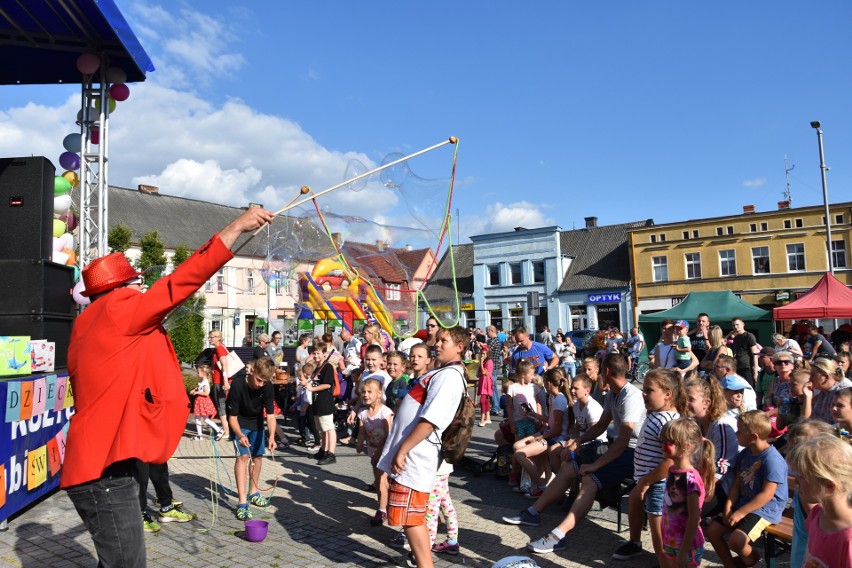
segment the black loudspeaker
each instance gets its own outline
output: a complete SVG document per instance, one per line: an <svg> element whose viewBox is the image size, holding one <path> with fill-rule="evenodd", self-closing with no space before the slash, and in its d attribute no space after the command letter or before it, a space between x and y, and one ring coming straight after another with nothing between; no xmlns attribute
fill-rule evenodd
<svg viewBox="0 0 852 568"><path fill-rule="evenodd" d="M24 157L20 158L0 158L0 258L9 259L50 259L52 250L54 182L55 168L51 162L43 157Z"/></svg>
<svg viewBox="0 0 852 568"><path fill-rule="evenodd" d="M74 284L74 268L43 260L0 260L0 314L10 315L17 314L38 314L45 313L69 316L74 314L74 303L71 294Z"/></svg>
<svg viewBox="0 0 852 568"><path fill-rule="evenodd" d="M55 342L56 352L55 365L56 369L67 367L67 354L70 341L70 336L74 318L69 315L41 314L20 314L18 315L0 315L0 336L28 336L32 339L44 339Z"/></svg>

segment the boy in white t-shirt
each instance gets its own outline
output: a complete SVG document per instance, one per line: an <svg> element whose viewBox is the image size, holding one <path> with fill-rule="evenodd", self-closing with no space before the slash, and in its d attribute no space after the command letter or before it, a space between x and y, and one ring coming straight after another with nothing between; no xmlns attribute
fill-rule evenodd
<svg viewBox="0 0 852 568"><path fill-rule="evenodd" d="M425 521L428 500L433 488L438 467L442 432L452 421L467 386L462 358L469 342L469 331L457 326L439 330L436 343L436 368L421 377L412 387L398 408L394 422L377 467L389 474L390 482L387 514L389 526L403 526L417 566L421 568L433 568L429 534Z"/></svg>

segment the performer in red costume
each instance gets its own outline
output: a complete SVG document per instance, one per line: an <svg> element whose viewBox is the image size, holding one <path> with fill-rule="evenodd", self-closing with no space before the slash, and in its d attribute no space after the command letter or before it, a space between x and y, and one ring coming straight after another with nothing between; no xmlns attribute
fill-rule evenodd
<svg viewBox="0 0 852 568"><path fill-rule="evenodd" d="M75 398L75 414L71 420L61 478L61 487L65 489L92 536L101 567L145 567L146 557L142 520L139 505L136 462L163 463L171 457L185 428L189 409L180 367L172 345L161 322L168 313L194 293L233 256L230 249L241 234L253 231L273 220L275 214L252 206L214 236L171 274L158 280L145 292L140 274L133 269L122 253L114 253L90 262L82 272L86 290L82 293L92 298L92 304L76 319L72 331L68 355L68 367Z"/></svg>

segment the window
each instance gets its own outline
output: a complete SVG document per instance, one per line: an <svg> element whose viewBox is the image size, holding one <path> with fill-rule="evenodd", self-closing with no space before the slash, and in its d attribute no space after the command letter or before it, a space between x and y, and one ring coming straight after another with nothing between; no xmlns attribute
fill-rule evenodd
<svg viewBox="0 0 852 568"><path fill-rule="evenodd" d="M545 261L532 261L533 283L545 283Z"/></svg>
<svg viewBox="0 0 852 568"><path fill-rule="evenodd" d="M684 240L688 240L690 237L690 235L689 231L683 231L683 238Z"/></svg>
<svg viewBox="0 0 852 568"><path fill-rule="evenodd" d="M667 256L658 256L656 257L652 257L653 281L657 282L668 281Z"/></svg>
<svg viewBox="0 0 852 568"><path fill-rule="evenodd" d="M221 320L213 320L211 323L211 331L221 331L222 327L222 323Z"/></svg>
<svg viewBox="0 0 852 568"><path fill-rule="evenodd" d="M838 224L843 224L844 220L844 218L843 214L837 214L835 217L835 223Z"/></svg>
<svg viewBox="0 0 852 568"><path fill-rule="evenodd" d="M499 265L487 265L488 277L488 286L499 286L500 282Z"/></svg>
<svg viewBox="0 0 852 568"><path fill-rule="evenodd" d="M756 247L752 248L753 270L754 274L770 274L769 251L769 247L763 246L765 247Z"/></svg>
<svg viewBox="0 0 852 568"><path fill-rule="evenodd" d="M784 228L787 229L791 229L792 227L792 221L788 219L784 220Z"/></svg>
<svg viewBox="0 0 852 568"><path fill-rule="evenodd" d="M734 227L732 226L728 226L727 229L727 234L729 235L733 235L734 233Z"/></svg>
<svg viewBox="0 0 852 568"><path fill-rule="evenodd" d="M755 223L751 223L749 227L750 227L750 232L754 233L757 232L757 224Z"/></svg>
<svg viewBox="0 0 852 568"><path fill-rule="evenodd" d="M225 286L224 267L217 272L216 277L216 292L225 292Z"/></svg>
<svg viewBox="0 0 852 568"><path fill-rule="evenodd" d="M695 239L699 238L699 231L697 230L693 230L692 233L692 237Z"/></svg>
<svg viewBox="0 0 852 568"><path fill-rule="evenodd" d="M736 261L735 250L719 250L720 264L720 276L736 276Z"/></svg>
<svg viewBox="0 0 852 568"><path fill-rule="evenodd" d="M656 243L657 241L657 235L653 234L651 235L650 236L650 242L652 243Z"/></svg>
<svg viewBox="0 0 852 568"><path fill-rule="evenodd" d="M401 296L401 284L395 284L387 283L385 287L385 294L386 300L392 301L396 300L400 300Z"/></svg>
<svg viewBox="0 0 852 568"><path fill-rule="evenodd" d="M802 218L799 218L795 219L795 227L798 228L802 228L803 226L803 220Z"/></svg>
<svg viewBox="0 0 852 568"><path fill-rule="evenodd" d="M832 260L834 268L847 268L845 240L839 240L837 241L832 241Z"/></svg>
<svg viewBox="0 0 852 568"><path fill-rule="evenodd" d="M518 285L522 284L522 278L521 263L509 263L510 275L510 284L514 285Z"/></svg>
<svg viewBox="0 0 852 568"><path fill-rule="evenodd" d="M666 242L666 235L664 234L660 234L659 237L660 242Z"/></svg>
<svg viewBox="0 0 852 568"><path fill-rule="evenodd" d="M272 274L273 279L270 286L276 295L280 295L282 286L281 277L281 271L274 271L270 274Z"/></svg>
<svg viewBox="0 0 852 568"><path fill-rule="evenodd" d="M701 279L701 270L700 253L685 253L686 275L686 279Z"/></svg>
<svg viewBox="0 0 852 568"><path fill-rule="evenodd" d="M717 236L723 236L724 234L724 230L722 227L718 227L717 226L716 231Z"/></svg>
<svg viewBox="0 0 852 568"><path fill-rule="evenodd" d="M251 269L247 269L247 294L254 294L255 292L254 288L255 284L254 279L254 271Z"/></svg>
<svg viewBox="0 0 852 568"><path fill-rule="evenodd" d="M213 278L210 278L205 284L205 292L212 292L213 290Z"/></svg>
<svg viewBox="0 0 852 568"><path fill-rule="evenodd" d="M788 271L805 271L805 262L804 243L797 243L795 244L787 244L786 249L788 265Z"/></svg>
<svg viewBox="0 0 852 568"><path fill-rule="evenodd" d="M765 232L768 231L768 222L761 222L761 231Z"/></svg>

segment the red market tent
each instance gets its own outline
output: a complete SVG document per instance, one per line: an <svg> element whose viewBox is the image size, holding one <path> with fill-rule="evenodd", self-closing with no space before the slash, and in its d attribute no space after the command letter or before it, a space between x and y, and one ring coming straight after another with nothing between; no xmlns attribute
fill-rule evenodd
<svg viewBox="0 0 852 568"><path fill-rule="evenodd" d="M813 288L797 300L787 305L773 309L773 320L790 320L828 318L852 318L852 291L830 273L826 273Z"/></svg>

